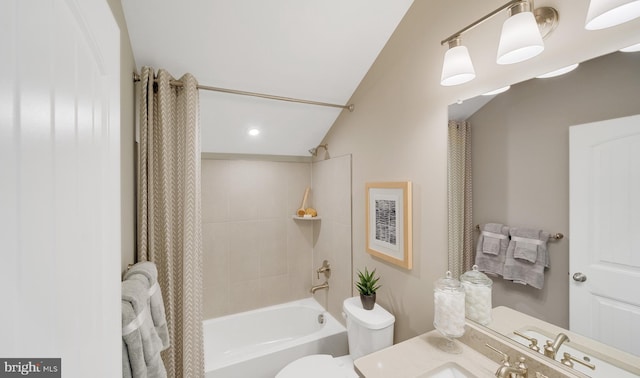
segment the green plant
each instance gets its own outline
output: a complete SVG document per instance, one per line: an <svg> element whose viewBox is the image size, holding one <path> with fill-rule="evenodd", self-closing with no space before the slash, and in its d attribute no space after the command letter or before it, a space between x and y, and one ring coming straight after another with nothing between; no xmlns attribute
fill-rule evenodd
<svg viewBox="0 0 640 378"><path fill-rule="evenodd" d="M356 285L361 295L371 295L376 293L376 291L382 286L377 284L380 277L375 277L375 269L369 273L366 267L364 273L358 270L358 275L359 281L356 282Z"/></svg>

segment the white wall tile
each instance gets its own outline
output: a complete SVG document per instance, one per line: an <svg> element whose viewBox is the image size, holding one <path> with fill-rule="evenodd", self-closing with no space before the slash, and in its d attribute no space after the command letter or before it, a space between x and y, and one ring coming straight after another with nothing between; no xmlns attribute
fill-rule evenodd
<svg viewBox="0 0 640 378"><path fill-rule="evenodd" d="M308 297L310 287L313 229L311 222L293 221L292 216L300 205L304 189L311 184L311 163L305 163L203 159L202 170L204 272L204 299L205 317L215 317L297 299Z"/></svg>
<svg viewBox="0 0 640 378"><path fill-rule="evenodd" d="M226 221L229 217L229 200L228 196L229 190L227 185L229 173L229 162L224 160L217 160L203 159L201 167L202 217L203 223Z"/></svg>

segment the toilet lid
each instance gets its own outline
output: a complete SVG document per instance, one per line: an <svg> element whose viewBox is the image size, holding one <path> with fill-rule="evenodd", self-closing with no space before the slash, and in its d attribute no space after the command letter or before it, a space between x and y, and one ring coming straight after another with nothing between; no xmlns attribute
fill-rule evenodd
<svg viewBox="0 0 640 378"><path fill-rule="evenodd" d="M281 370L276 376L276 378L298 378L302 377L309 378L357 378L358 376L353 369L352 363L351 365L343 358L334 358L330 355L324 354L317 354L300 358L290 363Z"/></svg>

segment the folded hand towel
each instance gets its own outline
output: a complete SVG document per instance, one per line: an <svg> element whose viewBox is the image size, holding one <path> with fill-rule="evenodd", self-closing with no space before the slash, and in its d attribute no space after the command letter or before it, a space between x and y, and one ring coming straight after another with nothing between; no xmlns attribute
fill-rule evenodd
<svg viewBox="0 0 640 378"><path fill-rule="evenodd" d="M475 263L480 271L491 274L502 275L503 269L508 243L509 227L500 224L492 223L486 223L483 227L477 242Z"/></svg>
<svg viewBox="0 0 640 378"><path fill-rule="evenodd" d="M124 274L124 280L137 275L143 276L146 280L150 298L150 306L151 316L158 335L162 341L162 351L168 348L170 344L169 336L162 294L157 278L158 274L156 264L147 260L134 265Z"/></svg>
<svg viewBox="0 0 640 378"><path fill-rule="evenodd" d="M501 245L501 240L508 239L508 236L492 232L490 232L486 231L481 231L483 238L482 248L482 252L486 254L497 255L499 254Z"/></svg>
<svg viewBox="0 0 640 378"><path fill-rule="evenodd" d="M125 375L128 367L133 377L149 377L166 378L167 375L160 354L162 347L162 342L158 336L152 321L149 306L149 293L146 280L141 275L134 275L122 282L121 290L122 302L122 317L123 323L122 336L128 357L128 366L123 360L123 375Z"/></svg>
<svg viewBox="0 0 640 378"><path fill-rule="evenodd" d="M516 228L510 228L510 234L512 239L508 246L503 273L503 278L518 283L529 285L538 289L542 289L544 285L544 270L550 266L550 260L546 244L549 238L549 234L539 230ZM519 254L520 258L515 257L518 244L523 244ZM529 246L524 247L526 244L535 246L535 258Z"/></svg>
<svg viewBox="0 0 640 378"><path fill-rule="evenodd" d="M540 230L520 228L513 228L511 234L511 240L515 242L514 258L523 260L531 263L535 263L538 256L538 247L545 243L540 238L542 231Z"/></svg>

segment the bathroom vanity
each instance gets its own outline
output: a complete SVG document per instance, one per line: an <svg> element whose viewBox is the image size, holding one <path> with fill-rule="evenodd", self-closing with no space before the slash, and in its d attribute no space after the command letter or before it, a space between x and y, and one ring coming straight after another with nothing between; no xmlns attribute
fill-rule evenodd
<svg viewBox="0 0 640 378"><path fill-rule="evenodd" d="M499 370L506 371L504 360L506 354L512 367L517 367L522 358L527 369L527 376L536 378L633 377L640 377L640 358L618 350L537 319L505 307L497 307L492 310L492 321L488 328L467 320L464 336L452 341L448 340L435 330L418 336L356 360L354 365L359 376L370 378L429 378L452 377L461 378L468 377L487 378L499 376ZM569 338L561 343L554 359L543 354L547 340L554 341L559 333L565 333ZM571 360L575 367L570 367L560 362L564 357L564 353L569 353L575 358L596 366L594 371L577 361ZM530 348L532 340L537 337L536 343L542 352ZM513 331L517 331L528 338L515 335Z"/></svg>
<svg viewBox="0 0 640 378"><path fill-rule="evenodd" d="M518 342L529 349L540 349L540 353L544 353L544 348L547 343L555 339L561 334L565 334L568 338L556 351L555 361L565 361L564 364L573 365L573 369L593 378L635 378L640 377L640 357L602 343L506 307L497 307L492 310L493 320L488 326L495 331ZM587 365L593 365L593 369Z"/></svg>

